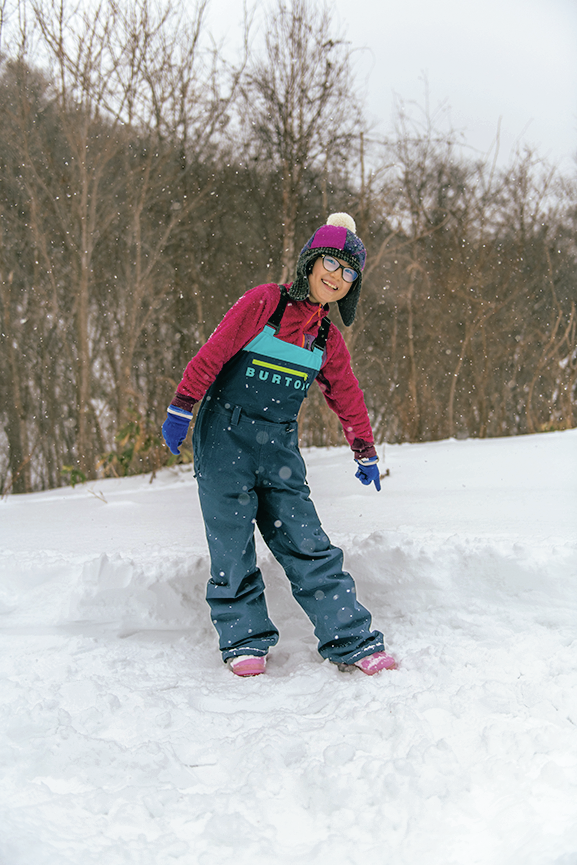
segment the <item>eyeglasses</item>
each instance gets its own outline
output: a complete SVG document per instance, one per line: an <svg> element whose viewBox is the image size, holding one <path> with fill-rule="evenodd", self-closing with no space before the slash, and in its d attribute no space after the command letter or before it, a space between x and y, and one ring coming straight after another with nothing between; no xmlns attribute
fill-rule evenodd
<svg viewBox="0 0 577 865"><path fill-rule="evenodd" d="M327 271L333 273L342 268L342 274L344 282L352 283L357 279L359 274L352 268L342 265L333 257L328 255L323 255L322 258L323 265Z"/></svg>

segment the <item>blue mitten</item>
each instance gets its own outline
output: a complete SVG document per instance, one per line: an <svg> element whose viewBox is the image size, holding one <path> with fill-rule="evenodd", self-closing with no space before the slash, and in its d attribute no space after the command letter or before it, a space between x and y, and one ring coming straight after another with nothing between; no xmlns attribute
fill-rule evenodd
<svg viewBox="0 0 577 865"><path fill-rule="evenodd" d="M179 449L187 434L192 417L192 413L172 405L167 408L167 417L162 427L162 433L165 441L171 452L176 455L180 453Z"/></svg>
<svg viewBox="0 0 577 865"><path fill-rule="evenodd" d="M356 460L357 464L359 467L355 475L364 485L370 485L373 481L378 492L381 490L379 466L376 462L369 464L364 464Z"/></svg>

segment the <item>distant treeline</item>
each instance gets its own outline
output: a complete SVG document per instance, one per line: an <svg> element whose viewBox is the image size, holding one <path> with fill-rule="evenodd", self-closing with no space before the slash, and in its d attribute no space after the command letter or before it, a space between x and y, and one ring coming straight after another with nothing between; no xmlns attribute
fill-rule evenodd
<svg viewBox="0 0 577 865"><path fill-rule="evenodd" d="M145 0L109 1L69 13L59 0L29 5L23 0L3 23L0 85L0 491L24 492L109 474L151 471L170 462L159 436L165 410L185 366L235 300L250 287L263 282L290 281L300 247L332 210L349 210L369 251L361 302L354 327L342 328L336 307L331 319L343 329L367 402L377 442L421 441L449 437L514 435L576 426L577 364L576 317L577 198L575 178L561 176L531 151L519 152L503 172L487 158L470 157L440 117L400 106L395 127L385 140L370 136L350 67L351 46L335 32L328 10L310 0L277 1L260 38L247 27L246 51L235 66L227 64L204 30L205 1L187 18L186 3L162 6ZM337 422L316 388L300 414L303 446L344 444Z"/></svg>

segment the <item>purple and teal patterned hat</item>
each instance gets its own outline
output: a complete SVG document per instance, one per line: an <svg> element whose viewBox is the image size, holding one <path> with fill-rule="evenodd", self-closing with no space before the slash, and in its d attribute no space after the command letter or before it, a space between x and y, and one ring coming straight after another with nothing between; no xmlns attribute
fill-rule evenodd
<svg viewBox="0 0 577 865"><path fill-rule="evenodd" d="M346 262L360 274L345 297L337 301L342 320L346 326L350 326L354 320L362 282L362 274L366 259L366 249L357 234L354 219L346 213L334 213L327 219L327 223L319 228L307 242L301 251L297 263L295 279L288 291L290 297L296 300L305 300L309 294L308 276L316 259L321 255L330 254Z"/></svg>

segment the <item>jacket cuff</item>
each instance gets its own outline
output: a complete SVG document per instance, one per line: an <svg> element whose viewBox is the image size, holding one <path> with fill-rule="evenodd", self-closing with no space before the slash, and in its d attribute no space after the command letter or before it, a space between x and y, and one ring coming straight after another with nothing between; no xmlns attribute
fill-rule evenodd
<svg viewBox="0 0 577 865"><path fill-rule="evenodd" d="M197 401L197 400L191 397L181 393L177 391L170 405L177 408L183 409L188 412L192 413L193 407Z"/></svg>
<svg viewBox="0 0 577 865"><path fill-rule="evenodd" d="M355 438L351 446L355 456L355 460L365 465L369 465L378 462L378 456L374 444L365 441L359 438Z"/></svg>

